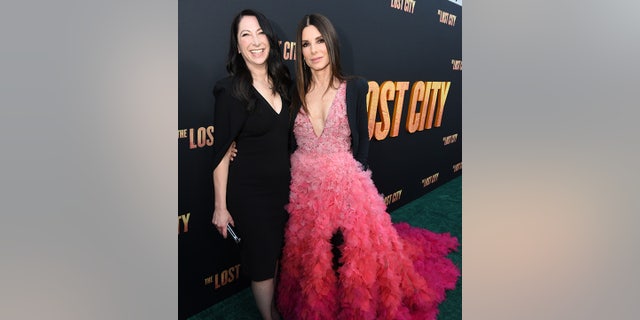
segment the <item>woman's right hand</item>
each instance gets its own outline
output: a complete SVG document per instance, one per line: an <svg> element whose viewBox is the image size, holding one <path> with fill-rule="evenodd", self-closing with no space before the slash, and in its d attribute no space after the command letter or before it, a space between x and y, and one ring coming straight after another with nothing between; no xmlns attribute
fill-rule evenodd
<svg viewBox="0 0 640 320"><path fill-rule="evenodd" d="M214 209L212 223L221 235L226 239L227 237L227 224L231 224L234 228L235 226L233 219L231 215L227 209Z"/></svg>

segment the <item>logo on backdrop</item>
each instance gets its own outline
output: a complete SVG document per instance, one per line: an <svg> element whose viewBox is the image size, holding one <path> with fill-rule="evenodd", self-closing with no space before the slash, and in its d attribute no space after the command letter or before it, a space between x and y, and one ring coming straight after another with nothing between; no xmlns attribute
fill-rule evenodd
<svg viewBox="0 0 640 320"><path fill-rule="evenodd" d="M462 70L462 60L451 59L452 68L453 70L460 71Z"/></svg>
<svg viewBox="0 0 640 320"><path fill-rule="evenodd" d="M459 171L462 170L462 162L460 162L458 163L453 165L452 168L454 173Z"/></svg>
<svg viewBox="0 0 640 320"><path fill-rule="evenodd" d="M401 189L397 191L392 193L392 194L385 196L384 197L384 201L387 206L391 204L400 200L401 196L403 190Z"/></svg>
<svg viewBox="0 0 640 320"><path fill-rule="evenodd" d="M462 0L448 0L451 2L456 4L460 6L462 6Z"/></svg>
<svg viewBox="0 0 640 320"><path fill-rule="evenodd" d="M214 138L213 134L214 130L214 126L209 126L205 127L194 128L184 129L178 129L178 139L188 139L189 143L189 149L194 149L212 146L214 142Z"/></svg>
<svg viewBox="0 0 640 320"><path fill-rule="evenodd" d="M443 143L445 146L453 143L457 142L458 134L454 134L449 136L443 137Z"/></svg>
<svg viewBox="0 0 640 320"><path fill-rule="evenodd" d="M416 1L414 0L391 0L390 2L390 6L391 8L406 12L412 14L414 14Z"/></svg>
<svg viewBox="0 0 640 320"><path fill-rule="evenodd" d="M421 180L423 187L426 187L433 183L435 183L438 179L439 173L436 173L432 175Z"/></svg>
<svg viewBox="0 0 640 320"><path fill-rule="evenodd" d="M446 24L450 26L455 26L455 24L457 17L454 15L444 11L440 10L438 10L439 20L441 23Z"/></svg>
<svg viewBox="0 0 640 320"><path fill-rule="evenodd" d="M385 81L380 85L374 81L369 81L369 91L367 95L369 138L374 137L378 140L385 140L388 136L397 137L399 133L404 101L405 92L409 90L409 81ZM445 104L451 82L433 81L418 81L413 84L410 93L405 128L407 132L412 133L441 126ZM393 100L393 115L389 111L389 104ZM381 121L376 121L377 117Z"/></svg>
<svg viewBox="0 0 640 320"><path fill-rule="evenodd" d="M280 46L283 51L283 59L286 60L296 60L296 52L295 50L296 46L296 42L294 41L279 41Z"/></svg>
<svg viewBox="0 0 640 320"><path fill-rule="evenodd" d="M204 286L213 285L216 290L222 287L232 283L238 280L240 275L240 264L237 264L216 274L212 276L206 277L204 280Z"/></svg>
<svg viewBox="0 0 640 320"><path fill-rule="evenodd" d="M189 225L190 213L185 213L187 214L179 215L178 218L178 234L188 233Z"/></svg>

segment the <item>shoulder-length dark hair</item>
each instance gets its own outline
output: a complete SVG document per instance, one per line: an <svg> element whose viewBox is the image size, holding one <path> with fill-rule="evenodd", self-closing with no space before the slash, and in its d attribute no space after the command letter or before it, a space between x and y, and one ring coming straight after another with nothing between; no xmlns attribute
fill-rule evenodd
<svg viewBox="0 0 640 320"><path fill-rule="evenodd" d="M348 77L344 75L341 67L340 58L339 41L337 33L334 27L328 18L321 14L315 13L305 15L298 25L296 35L297 46L296 47L296 87L298 94L297 98L305 111L308 112L305 100L305 96L310 87L311 81L311 70L304 62L304 58L302 52L302 31L308 26L313 26L317 28L325 42L330 61L330 66L331 76L341 81L345 81ZM329 81L329 86L333 85L333 81Z"/></svg>
<svg viewBox="0 0 640 320"><path fill-rule="evenodd" d="M245 9L236 15L232 21L230 33L230 42L226 68L229 74L233 76L233 95L241 101L245 102L249 111L253 110L255 103L255 99L251 93L251 88L253 81L251 74L242 56L238 51L238 31L240 20L246 16L255 16L264 33L267 37L269 42L269 55L267 59L267 73L273 84L273 93L279 93L286 103L290 102L289 92L289 88L292 82L288 68L284 64L282 54L279 48L278 39L268 19L262 13L249 9Z"/></svg>

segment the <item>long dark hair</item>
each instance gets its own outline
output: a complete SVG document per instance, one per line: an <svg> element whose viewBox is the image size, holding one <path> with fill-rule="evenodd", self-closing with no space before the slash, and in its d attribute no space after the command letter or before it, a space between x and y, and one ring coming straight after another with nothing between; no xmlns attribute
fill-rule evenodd
<svg viewBox="0 0 640 320"><path fill-rule="evenodd" d="M304 58L302 52L302 30L308 26L313 26L317 28L324 40L330 60L330 68L332 79L335 78L341 81L348 79L343 73L341 66L340 59L339 41L337 33L334 27L328 18L321 14L316 13L305 15L299 23L296 32L296 42L297 40L296 53L297 58L296 65L296 86L298 94L296 98L300 103L303 109L308 113L308 110L305 101L305 96L310 87L311 81L311 70L304 62ZM333 81L329 81L329 86L333 85Z"/></svg>
<svg viewBox="0 0 640 320"><path fill-rule="evenodd" d="M229 74L233 76L233 95L238 99L246 103L247 110L252 111L255 106L255 99L251 93L251 88L253 81L251 74L241 54L238 53L238 41L237 36L240 20L246 16L255 16L264 33L267 37L269 42L269 55L267 59L267 73L273 84L272 93L279 93L286 103L290 102L289 92L289 88L292 82L288 68L284 64L282 54L278 43L278 39L268 19L262 13L249 9L245 9L235 16L231 25L230 36L230 42L226 68Z"/></svg>

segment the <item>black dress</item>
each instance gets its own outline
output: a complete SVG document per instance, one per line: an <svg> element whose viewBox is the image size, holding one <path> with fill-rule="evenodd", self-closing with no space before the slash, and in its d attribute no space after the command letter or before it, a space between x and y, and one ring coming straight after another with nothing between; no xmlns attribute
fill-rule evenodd
<svg viewBox="0 0 640 320"><path fill-rule="evenodd" d="M288 203L290 176L290 164L288 148L289 126L289 107L283 98L281 112L277 113L259 93L251 86L255 107L252 111L246 111L246 105L232 96L232 82L230 77L217 82L214 88L215 104L213 163L213 169L217 166L232 142L236 140L237 156L230 164L227 187L227 207L234 220L237 233L242 239L241 245L242 269L254 281L261 281L274 277L275 265L281 254L284 235L284 228L288 215L284 207Z"/></svg>

